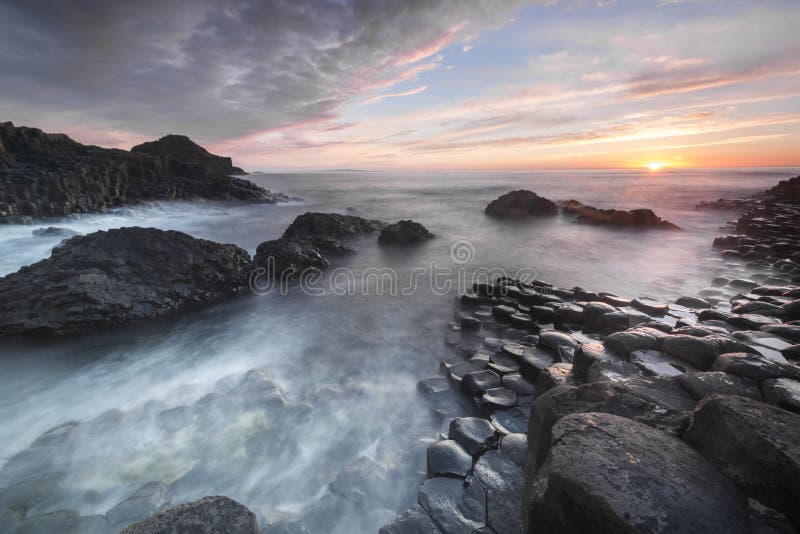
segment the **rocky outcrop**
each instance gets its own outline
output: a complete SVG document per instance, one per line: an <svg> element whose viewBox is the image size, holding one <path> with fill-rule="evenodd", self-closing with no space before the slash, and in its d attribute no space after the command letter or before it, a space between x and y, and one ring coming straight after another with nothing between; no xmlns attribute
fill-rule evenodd
<svg viewBox="0 0 800 534"><path fill-rule="evenodd" d="M548 216L552 216L557 215L558 211L557 205L549 199L542 197L531 191L527 190L517 190L505 194L490 202L485 209L485 213L493 217L513 219L529 217Z"/></svg>
<svg viewBox="0 0 800 534"><path fill-rule="evenodd" d="M240 168L233 166L231 158L214 155L192 141L187 136L170 134L156 141L146 142L132 148L131 152L157 156L169 167L178 172L185 168L193 168L195 172L201 170L210 174L248 174Z"/></svg>
<svg viewBox="0 0 800 534"><path fill-rule="evenodd" d="M614 209L601 209L585 205L575 199L561 202L562 212L569 214L577 215L577 222L584 224L622 228L640 229L680 230L678 226L657 216L651 209L620 210Z"/></svg>
<svg viewBox="0 0 800 534"><path fill-rule="evenodd" d="M30 217L62 216L74 213L99 212L112 207L144 201L202 199L262 202L275 202L286 200L285 195L272 193L246 180L228 176L241 170L232 166L229 159L212 155L183 136L168 136L158 141L141 145L131 152L83 145L62 134L47 134L36 128L18 127L8 122L0 124L0 222L30 222Z"/></svg>
<svg viewBox="0 0 800 534"><path fill-rule="evenodd" d="M268 279L280 279L287 280L298 276L308 269L323 269L330 265L329 257L339 257L356 252L340 240L357 238L372 233L387 226L383 221L333 213L320 213L308 212L297 217L285 231L281 238L260 243L253 261L254 270L264 270L260 274L266 275Z"/></svg>
<svg viewBox="0 0 800 534"><path fill-rule="evenodd" d="M99 327L123 324L161 316L174 311L221 300L247 286L250 260L247 252L233 245L225 245L195 238L180 232L134 227L99 232L71 238L55 249L50 257L0 279L0 335L35 334L52 334L59 335L90 332Z"/></svg>
<svg viewBox="0 0 800 534"><path fill-rule="evenodd" d="M394 245L403 246L417 244L436 237L421 224L410 220L402 220L396 223L388 225L382 228L378 238L378 242L383 245Z"/></svg>
<svg viewBox="0 0 800 534"><path fill-rule="evenodd" d="M232 499L222 496L210 496L165 510L149 517L124 529L121 534L173 534L177 533L208 534L259 534L259 528L256 516L244 506Z"/></svg>

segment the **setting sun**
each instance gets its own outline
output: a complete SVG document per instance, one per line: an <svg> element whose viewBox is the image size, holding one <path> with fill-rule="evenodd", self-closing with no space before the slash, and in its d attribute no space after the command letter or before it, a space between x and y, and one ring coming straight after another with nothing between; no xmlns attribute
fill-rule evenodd
<svg viewBox="0 0 800 534"><path fill-rule="evenodd" d="M658 171L667 166L667 164L662 162L651 162L646 165L647 168L652 171Z"/></svg>

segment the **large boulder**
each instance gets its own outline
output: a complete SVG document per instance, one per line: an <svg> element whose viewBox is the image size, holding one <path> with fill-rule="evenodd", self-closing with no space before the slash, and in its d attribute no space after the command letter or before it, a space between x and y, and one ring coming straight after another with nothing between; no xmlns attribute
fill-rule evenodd
<svg viewBox="0 0 800 534"><path fill-rule="evenodd" d="M620 210L614 209L600 209L585 205L575 200L561 202L562 210L566 213L577 215L577 222L585 224L635 229L650 229L681 230L678 226L657 216L651 209Z"/></svg>
<svg viewBox="0 0 800 534"><path fill-rule="evenodd" d="M786 515L796 527L800 527L800 509L797 505L800 500L800 415L745 397L709 395L697 406L692 423L683 437L704 455L713 461L749 495Z"/></svg>
<svg viewBox="0 0 800 534"><path fill-rule="evenodd" d="M345 215L330 213L307 212L295 218L295 219L283 234L283 238L293 238L326 237L336 239L343 239L359 237L376 231L386 226L385 222L379 220L367 219L352 215Z"/></svg>
<svg viewBox="0 0 800 534"><path fill-rule="evenodd" d="M720 354L735 352L756 352L751 347L737 340L727 336L717 334L699 337L678 334L665 337L662 343L662 350L666 353L681 359L701 370L709 369Z"/></svg>
<svg viewBox="0 0 800 534"><path fill-rule="evenodd" d="M552 201L528 190L517 190L505 194L490 202L485 209L486 214L494 217L503 218L521 218L535 216L552 216L557 215L558 211L557 205Z"/></svg>
<svg viewBox="0 0 800 534"><path fill-rule="evenodd" d="M133 227L97 232L84 236L73 237L55 249L50 257L0 279L0 335L35 334L68 334L89 332L101 326L116 325L157 317L192 306L202 305L221 300L247 287L250 264L249 254L237 246L220 244L192 237L181 232Z"/></svg>
<svg viewBox="0 0 800 534"><path fill-rule="evenodd" d="M399 222L385 226L381 230L378 238L378 242L383 245L398 245L403 246L417 244L436 237L421 224L410 220L402 220Z"/></svg>
<svg viewBox="0 0 800 534"><path fill-rule="evenodd" d="M629 533L637 532L705 534L715 532L747 534L749 530L747 500L731 481L686 444L649 426L625 418L603 413L585 413L566 416L553 427L551 445L545 462L538 472L529 471L526 478L525 519L529 533L543 534L568 532Z"/></svg>
<svg viewBox="0 0 800 534"><path fill-rule="evenodd" d="M222 496L210 496L188 503L179 505L156 514L130 526L123 530L121 534L175 534L179 533L204 534L259 534L259 528L256 516L244 506L229 498Z"/></svg>

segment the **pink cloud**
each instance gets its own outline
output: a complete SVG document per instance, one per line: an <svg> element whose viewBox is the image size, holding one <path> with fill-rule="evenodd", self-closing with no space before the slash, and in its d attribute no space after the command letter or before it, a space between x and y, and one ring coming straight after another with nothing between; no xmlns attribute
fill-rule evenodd
<svg viewBox="0 0 800 534"><path fill-rule="evenodd" d="M408 96L415 95L420 93L428 89L428 85L425 85L403 92L384 94L377 95L370 98L364 101L361 105L367 105L375 103L388 98L392 98Z"/></svg>
<svg viewBox="0 0 800 534"><path fill-rule="evenodd" d="M392 63L394 65L400 66L414 63L431 56L439 51L455 39L456 34L468 25L468 22L464 21L450 28L441 36L427 43L416 49L395 57Z"/></svg>

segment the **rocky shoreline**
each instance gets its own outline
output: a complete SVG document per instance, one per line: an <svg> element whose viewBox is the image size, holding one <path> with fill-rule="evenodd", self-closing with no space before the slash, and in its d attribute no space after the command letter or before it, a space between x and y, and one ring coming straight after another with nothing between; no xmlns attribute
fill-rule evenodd
<svg viewBox="0 0 800 534"><path fill-rule="evenodd" d="M799 176L757 196L748 212L724 229L736 233L715 240L724 262L708 288L669 302L505 278L477 285L458 298L456 315L445 337L452 354L442 362L442 374L421 381L417 387L443 422L441 435L427 446L427 475L414 506L381 529L382 534L438 533L681 532L795 533L800 524L795 505L800 497L800 354L800 200L792 196L800 183ZM262 265L278 246L290 267L328 267L330 257L353 252L346 240L380 232L382 244L415 244L433 236L413 221L388 223L346 215L307 213L296 218L280 239L262 244L254 262L238 247L199 240L177 232L132 228L70 238L48 259L0 280L0 284L16 283L11 309L35 310L24 320L1 320L14 332L42 333L38 308L65 309L78 315L49 318L47 324L68 333L93 316L72 299L77 295L97 305L95 317L123 317L133 309L140 319L224 298L244 286L248 270ZM140 414L114 411L82 423L70 422L46 432L0 469L0 530L15 532L164 533L190 527L198 532L259 532L257 516L240 504L224 497L208 497L172 508L172 488L192 486L194 469L169 486L156 480L135 489L104 515L81 516L73 510L37 513L39 503L62 499L64 477L52 454L71 446L78 435L102 437L118 420ZM253 369L243 376L222 378L216 391L190 405L157 412L163 432L183 431L202 424L207 413L269 405L283 415L247 440L241 471L269 454L289 416L302 416L305 406L288 402L265 370ZM364 461L330 484L332 498L319 509L337 508L349 498L382 483L386 472L376 462ZM135 264L140 272L123 272L141 282L120 289L120 294L93 293L90 288L113 288L120 264ZM308 533L301 520L284 520L263 526L262 534ZM172 280L159 292L160 268L194 273L190 279ZM34 282L50 291L31 298L18 289ZM140 247L150 263L135 257L117 261ZM136 303L122 313L115 302ZM471 408L452 402L457 393ZM169 255L170 242L182 245Z"/></svg>
<svg viewBox="0 0 800 534"><path fill-rule="evenodd" d="M135 147L130 151L107 149L79 144L63 134L49 134L35 128L18 127L8 122L0 124L0 224L30 223L35 219L56 217L79 213L102 212L110 208L147 201L205 199L226 201L274 203L289 200L284 194L270 192L244 179L230 176L243 173L242 169L233 166L230 158L215 156L184 136L171 135Z"/></svg>

